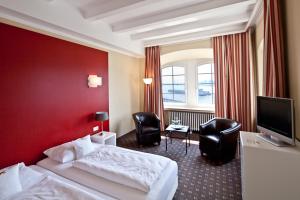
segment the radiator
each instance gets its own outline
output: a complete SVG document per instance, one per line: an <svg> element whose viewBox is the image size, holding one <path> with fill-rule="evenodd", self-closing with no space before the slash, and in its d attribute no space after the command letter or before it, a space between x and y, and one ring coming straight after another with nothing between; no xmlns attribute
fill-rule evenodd
<svg viewBox="0 0 300 200"><path fill-rule="evenodd" d="M215 117L215 114L210 112L202 111L192 111L184 110L186 111L170 110L165 110L165 115L166 123L171 124L173 119L177 119L181 120L181 124L184 125L189 126L192 131L199 131L199 128L200 124L204 123Z"/></svg>

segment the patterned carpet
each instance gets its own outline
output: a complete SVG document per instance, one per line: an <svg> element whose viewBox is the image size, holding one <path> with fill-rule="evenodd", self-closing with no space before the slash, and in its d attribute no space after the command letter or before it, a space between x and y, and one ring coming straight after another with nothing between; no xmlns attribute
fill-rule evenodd
<svg viewBox="0 0 300 200"><path fill-rule="evenodd" d="M168 151L165 150L165 141L163 136L160 146L138 147L136 143L135 133L132 132L117 139L117 145L123 147L139 151L161 155L169 158L177 162L179 169L179 185L173 200L241 200L241 183L240 164L240 160L236 159L226 164L219 166L213 165L201 157L200 154L199 147L196 141L191 141L191 145L188 149L187 155L185 155L185 143L180 139L174 139L172 144L168 143ZM197 140L197 135L193 134L192 139Z"/></svg>

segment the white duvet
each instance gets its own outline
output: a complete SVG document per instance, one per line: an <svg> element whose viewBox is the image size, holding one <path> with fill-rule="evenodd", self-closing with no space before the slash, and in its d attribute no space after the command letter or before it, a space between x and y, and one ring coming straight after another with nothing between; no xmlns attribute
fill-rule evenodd
<svg viewBox="0 0 300 200"><path fill-rule="evenodd" d="M62 182L62 181L47 176L40 182L39 182L31 187L8 198L7 200L36 200L40 199L47 200L57 200L55 199L64 200L71 200L69 199L76 200L104 200L101 198L86 192L85 191L70 185Z"/></svg>
<svg viewBox="0 0 300 200"><path fill-rule="evenodd" d="M118 147L110 145L101 145L95 151L80 159L75 161L74 162L73 166L80 169L109 180L115 182L138 189L145 192L148 192L159 178L164 170L168 165L172 161L168 158L151 154L139 152Z"/></svg>

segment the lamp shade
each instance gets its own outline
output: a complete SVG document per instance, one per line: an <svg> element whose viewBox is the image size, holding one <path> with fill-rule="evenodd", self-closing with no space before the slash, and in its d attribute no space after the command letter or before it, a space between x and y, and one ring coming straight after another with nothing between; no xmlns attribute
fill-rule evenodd
<svg viewBox="0 0 300 200"><path fill-rule="evenodd" d="M108 113L106 112L96 112L95 116L95 120L98 121L103 121L101 122L108 120Z"/></svg>
<svg viewBox="0 0 300 200"><path fill-rule="evenodd" d="M152 83L152 78L145 78L143 79L144 83L148 85Z"/></svg>
<svg viewBox="0 0 300 200"><path fill-rule="evenodd" d="M89 75L88 78L88 86L94 88L95 88L102 85L102 77L98 77L97 75Z"/></svg>

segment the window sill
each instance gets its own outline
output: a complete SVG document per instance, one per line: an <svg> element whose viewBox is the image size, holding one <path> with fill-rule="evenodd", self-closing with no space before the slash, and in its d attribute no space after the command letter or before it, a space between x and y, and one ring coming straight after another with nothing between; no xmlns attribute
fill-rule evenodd
<svg viewBox="0 0 300 200"><path fill-rule="evenodd" d="M168 106L164 106L164 110L169 111L173 110L184 111L202 112L211 113L215 113L214 107L193 107L185 106L167 105Z"/></svg>

